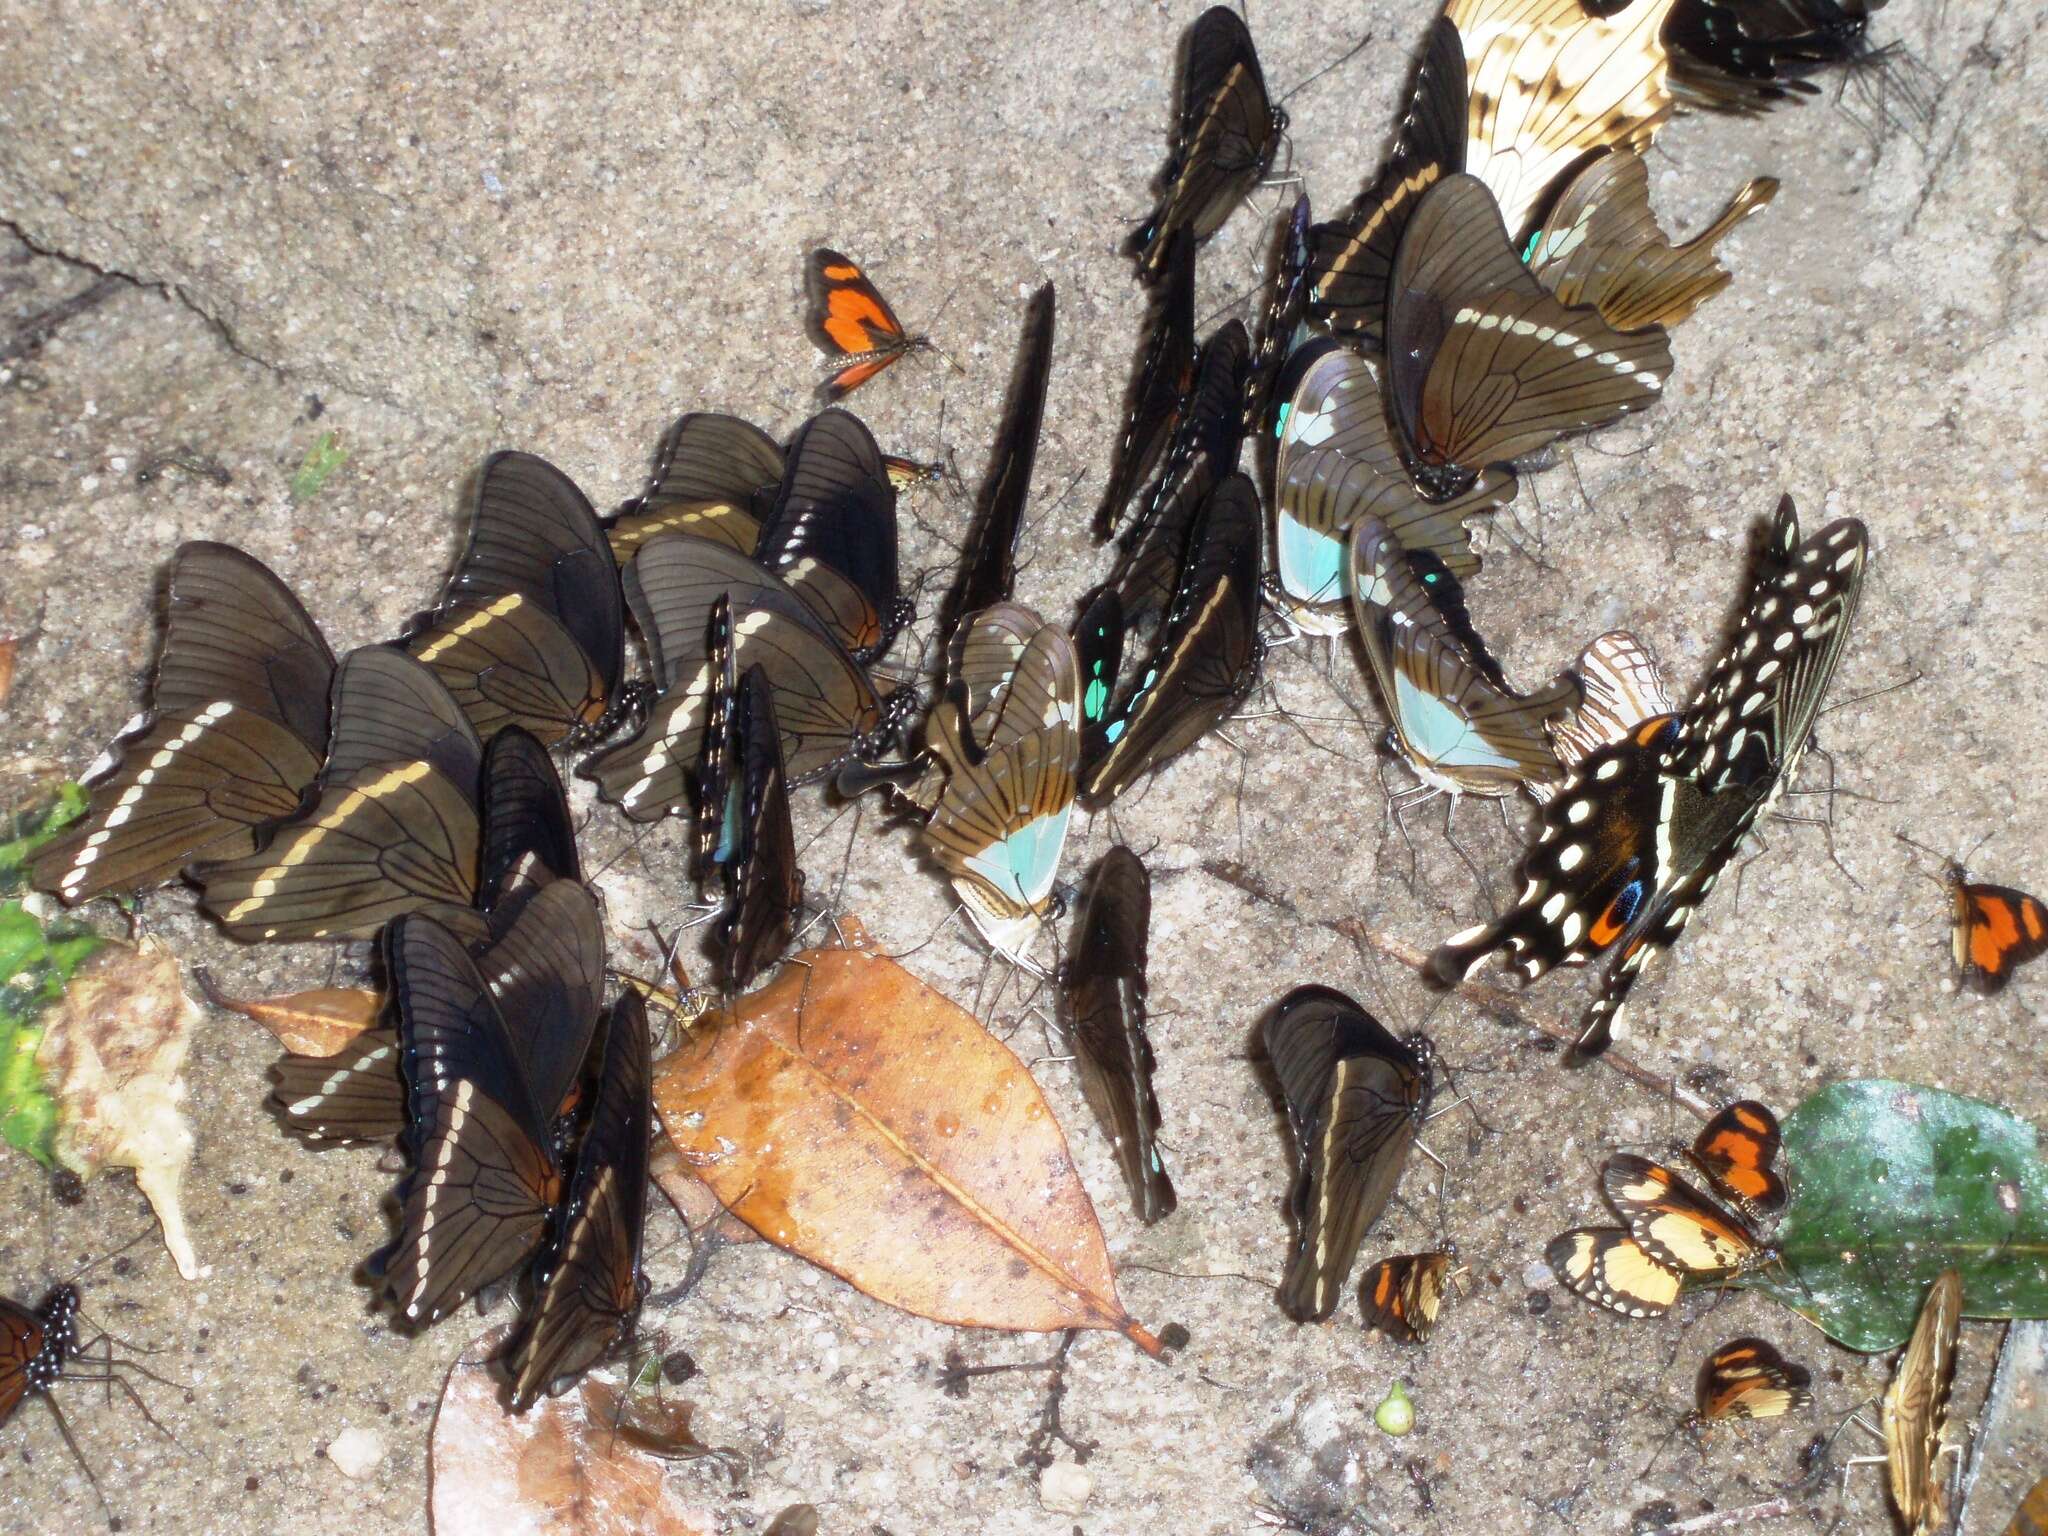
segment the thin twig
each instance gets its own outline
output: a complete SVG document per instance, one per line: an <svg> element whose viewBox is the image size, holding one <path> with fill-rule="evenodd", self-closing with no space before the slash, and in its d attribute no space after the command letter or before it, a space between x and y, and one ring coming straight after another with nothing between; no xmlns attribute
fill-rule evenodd
<svg viewBox="0 0 2048 1536"><path fill-rule="evenodd" d="M1485 983L1462 981L1451 989L1461 996L1507 1014L1528 1027L1568 1046L1576 1040L1578 1031L1533 1012L1517 993ZM1714 1108L1681 1084L1640 1065L1611 1048L1594 1059L1600 1063L1705 1119L1714 1114ZM1429 956L1406 941L1376 931L1354 917L1328 921L1324 925L1351 941L1420 972L1426 972Z"/></svg>
<svg viewBox="0 0 2048 1536"><path fill-rule="evenodd" d="M1789 1498L1779 1497L1760 1504L1737 1509L1717 1510L1674 1523L1647 1528L1643 1536L1687 1536L1691 1533L1719 1529L1733 1526L1742 1527L1753 1521L1781 1517L1792 1513L1794 1506Z"/></svg>
<svg viewBox="0 0 2048 1536"><path fill-rule="evenodd" d="M121 277L108 274L99 277L84 289L62 300L22 322L5 338L0 340L0 362L10 361L39 347L71 319L105 301L127 282Z"/></svg>

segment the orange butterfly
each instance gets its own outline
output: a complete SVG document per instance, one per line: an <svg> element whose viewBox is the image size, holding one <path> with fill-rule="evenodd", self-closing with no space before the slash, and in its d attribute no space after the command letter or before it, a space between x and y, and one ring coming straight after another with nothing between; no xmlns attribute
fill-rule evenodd
<svg viewBox="0 0 2048 1536"><path fill-rule="evenodd" d="M1779 1124L1772 1112L1760 1102L1745 1100L1727 1105L1706 1124L1685 1157L1712 1181L1716 1188L1753 1221L1782 1210L1788 1196L1783 1178L1771 1168L1783 1144Z"/></svg>
<svg viewBox="0 0 2048 1536"><path fill-rule="evenodd" d="M812 252L806 266L806 286L810 304L809 323L814 341L833 358L832 372L818 390L827 399L839 400L901 358L918 351L938 351L927 336L908 334L889 305L855 262L834 250L820 247Z"/></svg>
<svg viewBox="0 0 2048 1536"><path fill-rule="evenodd" d="M1394 1256L1377 1262L1368 1272L1361 1290L1366 1326L1402 1343L1420 1342L1434 1326L1456 1254L1450 1251L1435 1251L1418 1254Z"/></svg>
<svg viewBox="0 0 2048 1536"><path fill-rule="evenodd" d="M1778 1256L1738 1218L1688 1184L1669 1169L1634 1154L1617 1154L1606 1161L1602 1176L1604 1194L1626 1222L1630 1232L1655 1261L1691 1280L1730 1279L1774 1262Z"/></svg>
<svg viewBox="0 0 2048 1536"><path fill-rule="evenodd" d="M1952 898L1952 952L1963 986L1986 997L2004 990L2017 966L2048 952L2048 911L2039 899L2013 888L1971 882L1963 862L1947 858L1942 882ZM1924 847L1901 834L1895 834L1913 847Z"/></svg>

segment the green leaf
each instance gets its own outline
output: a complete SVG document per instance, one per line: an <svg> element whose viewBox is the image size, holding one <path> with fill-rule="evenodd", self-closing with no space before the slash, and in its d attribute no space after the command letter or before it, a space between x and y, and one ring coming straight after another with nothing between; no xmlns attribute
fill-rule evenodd
<svg viewBox="0 0 2048 1536"><path fill-rule="evenodd" d="M1854 1350L1875 1351L1895 1347L1909 1336L1930 1282L1951 1265L1963 1273L1966 1316L1981 1318L2048 1318L2048 1170L2039 1157L2036 1127L1994 1104L1921 1086L1874 1079L1838 1082L1805 1101L1783 1123L1783 1149L1793 1194L1774 1238L1783 1263L1752 1274L1742 1283L1771 1295L1814 1321L1826 1334Z"/></svg>
<svg viewBox="0 0 2048 1536"><path fill-rule="evenodd" d="M64 782L8 813L0 822L0 894L13 894L24 888L26 863L42 847L85 812L89 793L78 783Z"/></svg>
<svg viewBox="0 0 2048 1536"><path fill-rule="evenodd" d="M323 434L306 455L290 483L290 496L295 503L302 503L317 495L329 478L343 465L349 455L334 432Z"/></svg>
<svg viewBox="0 0 2048 1536"><path fill-rule="evenodd" d="M60 997L76 968L104 942L78 925L61 922L48 927L18 901L0 902L0 1140L50 1165L58 1107L46 1088L35 1058L43 1037L42 1013Z"/></svg>

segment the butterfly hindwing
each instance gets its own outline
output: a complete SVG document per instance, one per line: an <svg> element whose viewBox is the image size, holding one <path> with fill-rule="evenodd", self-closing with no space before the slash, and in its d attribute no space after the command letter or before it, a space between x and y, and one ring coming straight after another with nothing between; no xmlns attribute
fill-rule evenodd
<svg viewBox="0 0 2048 1536"><path fill-rule="evenodd" d="M1569 1231L1552 1240L1545 1251L1548 1263L1561 1283L1578 1295L1612 1311L1636 1318L1662 1315L1676 1301L1682 1285L1680 1273L1657 1261L1641 1243L1623 1229L1583 1228Z"/></svg>

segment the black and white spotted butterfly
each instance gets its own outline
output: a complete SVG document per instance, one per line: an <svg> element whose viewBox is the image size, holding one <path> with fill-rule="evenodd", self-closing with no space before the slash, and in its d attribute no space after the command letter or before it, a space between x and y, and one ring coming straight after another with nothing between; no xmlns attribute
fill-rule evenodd
<svg viewBox="0 0 2048 1536"><path fill-rule="evenodd" d="M1788 496L1780 503L1739 630L1684 713L1650 715L1623 737L1586 755L1544 809L1536 842L1523 859L1524 890L1517 905L1501 919L1451 937L1432 956L1431 973L1446 985L1467 975L1500 950L1529 981L1557 966L1611 954L1600 992L1582 1016L1574 1060L1602 1053L1635 981L1651 955L1673 944L1752 826L1770 807L1806 750L1823 696L1842 652L1860 592L1867 550L1865 526L1856 519L1840 519L1801 543L1794 505Z"/></svg>

